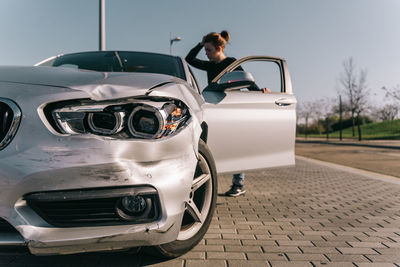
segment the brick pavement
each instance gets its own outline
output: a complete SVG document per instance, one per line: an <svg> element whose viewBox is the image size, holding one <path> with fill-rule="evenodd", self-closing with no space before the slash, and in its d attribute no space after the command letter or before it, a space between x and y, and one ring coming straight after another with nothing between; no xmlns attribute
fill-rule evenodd
<svg viewBox="0 0 400 267"><path fill-rule="evenodd" d="M187 267L202 266L301 266L400 266L400 185L390 183L345 171L338 168L331 168L298 158L296 167L278 168L246 174L246 195L236 198L218 197L216 212L210 229L199 245L182 257L168 261L161 261L142 254L112 253L96 253L64 256L36 257L26 253L0 252L0 266L91 266L183 266ZM231 178L226 175L219 177L219 192L223 192L229 187Z"/></svg>

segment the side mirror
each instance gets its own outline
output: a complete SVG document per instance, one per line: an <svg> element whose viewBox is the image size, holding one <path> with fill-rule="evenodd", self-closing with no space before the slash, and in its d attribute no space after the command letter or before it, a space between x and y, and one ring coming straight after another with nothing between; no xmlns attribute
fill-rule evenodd
<svg viewBox="0 0 400 267"><path fill-rule="evenodd" d="M254 87L256 88L255 80L251 73L243 71L232 71L234 72L229 72L223 75L218 82L210 83L203 91L203 92L208 91L213 91L222 92L226 90L232 90L237 88L250 87Z"/></svg>
<svg viewBox="0 0 400 267"><path fill-rule="evenodd" d="M243 71L232 71L234 72L229 72L223 75L219 81L218 83L218 87L223 90L228 89L233 89L237 87L252 86L255 84L255 80L251 73Z"/></svg>

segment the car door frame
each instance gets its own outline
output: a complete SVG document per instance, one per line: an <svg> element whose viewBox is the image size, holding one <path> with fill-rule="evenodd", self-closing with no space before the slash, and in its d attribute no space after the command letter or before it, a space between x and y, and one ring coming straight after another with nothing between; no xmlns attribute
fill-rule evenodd
<svg viewBox="0 0 400 267"><path fill-rule="evenodd" d="M212 83L217 84L222 76L228 72L234 71L237 67L246 62L257 61L266 61L278 64L280 70L281 80L281 92L266 94L259 92L243 92L225 90L221 99L218 103L214 103L206 102L203 107L204 113L204 118L208 126L208 145L214 156L216 163L218 173L237 172L247 170L261 169L271 167L290 165L294 165L294 148L296 121L296 100L293 94L290 76L285 60L281 58L265 56L247 56L232 63L213 79ZM262 145L266 146L266 152L255 151L253 156L251 149L246 150L247 146L242 144L252 144L252 142L243 138L252 138L251 136L243 137L234 136L235 140L231 140L232 146L241 147L243 153L243 157L230 146L226 147L224 153L223 148L217 144L223 139L225 145L228 143L222 138L230 138L232 131L229 130L235 128L224 120L230 116L226 112L230 112L237 115L241 112L240 107L246 107L244 112L249 112L254 116L253 108L263 109L263 116L262 120L271 128L275 125L285 131L280 137L279 132L275 130L269 132L261 126L253 129L262 130L255 135L259 138L264 136L271 139L271 144L267 141L261 141ZM277 111L280 115L278 120L273 121L270 117L275 117ZM259 98L254 105L254 107L251 107L251 99ZM246 102L246 98L250 99L248 103L241 103L241 99L240 94L244 98L243 102ZM223 111L224 107L232 108L228 111ZM277 143L282 149L276 148ZM250 128L255 126L249 123ZM257 146L256 139L253 145ZM244 120L243 115L239 120ZM224 119L218 121L219 117ZM226 127L221 126L223 123Z"/></svg>
<svg viewBox="0 0 400 267"><path fill-rule="evenodd" d="M246 62L257 61L264 61L273 62L277 64L279 66L281 75L281 92L284 93L293 94L291 80L289 72L286 61L285 59L277 57L264 56L258 55L254 55L256 56L247 56L239 59L232 63L228 66L213 79L211 83L217 83L224 74L233 71L242 64Z"/></svg>

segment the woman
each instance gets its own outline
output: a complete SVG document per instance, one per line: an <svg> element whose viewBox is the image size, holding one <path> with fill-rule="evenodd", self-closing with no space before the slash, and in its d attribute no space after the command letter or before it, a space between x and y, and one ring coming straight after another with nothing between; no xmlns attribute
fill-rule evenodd
<svg viewBox="0 0 400 267"><path fill-rule="evenodd" d="M225 46L231 37L227 31L223 31L219 34L214 32L208 34L203 37L202 42L196 45L188 54L185 59L191 65L199 69L207 71L208 84L224 69L229 65L235 61L236 59L232 57L227 57L224 53ZM204 45L206 55L210 61L205 61L197 59L196 57L199 52L203 47ZM236 70L243 70L240 66Z"/></svg>
<svg viewBox="0 0 400 267"><path fill-rule="evenodd" d="M201 43L197 44L188 54L185 59L192 66L207 72L208 84L223 70L229 65L235 61L236 59L232 57L227 57L224 52L225 46L227 41L229 41L230 37L229 33L226 31L222 31L219 35L219 33L212 32L204 36ZM238 174L234 174L233 176L231 189L224 194L227 196L239 196L245 193L244 186L244 173L240 173ZM207 58L208 56L209 61L200 60L196 58L199 52L204 46ZM235 70L243 70L240 66Z"/></svg>

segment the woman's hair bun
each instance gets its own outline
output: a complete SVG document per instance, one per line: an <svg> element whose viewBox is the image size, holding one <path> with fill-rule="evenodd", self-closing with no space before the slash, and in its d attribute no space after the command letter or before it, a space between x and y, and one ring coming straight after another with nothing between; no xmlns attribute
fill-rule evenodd
<svg viewBox="0 0 400 267"><path fill-rule="evenodd" d="M230 38L230 37L228 32L224 30L219 34L215 32L212 32L208 34L203 37L202 42L203 44L208 42L213 44L216 48L218 47L222 47L223 50L225 47L226 42L228 42Z"/></svg>
<svg viewBox="0 0 400 267"><path fill-rule="evenodd" d="M225 42L229 42L230 38L230 36L228 32L229 31L223 30L220 34L222 38L223 38L227 41Z"/></svg>

